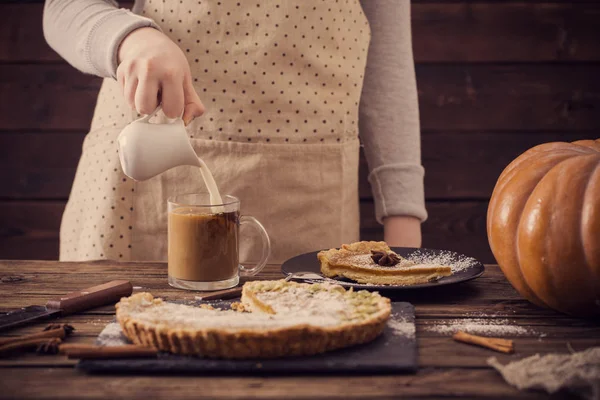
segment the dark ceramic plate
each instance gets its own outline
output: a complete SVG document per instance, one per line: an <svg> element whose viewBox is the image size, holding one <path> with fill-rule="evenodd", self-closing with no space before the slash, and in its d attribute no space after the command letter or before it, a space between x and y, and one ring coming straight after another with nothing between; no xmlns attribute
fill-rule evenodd
<svg viewBox="0 0 600 400"><path fill-rule="evenodd" d="M436 287L468 281L476 278L482 275L485 269L483 264L475 259L461 254L445 250L408 248L394 247L393 251L405 258L410 259L414 258L418 260L436 259L440 259L444 260L444 265L461 265L462 267L450 276L444 277L436 281L421 284L405 286L397 285L374 285L358 284L346 278L334 278L341 286L352 286L361 289L383 290L414 289ZM292 258L284 262L281 267L282 272L286 275L297 272L309 272L320 273L320 264L317 258L317 252L310 252Z"/></svg>

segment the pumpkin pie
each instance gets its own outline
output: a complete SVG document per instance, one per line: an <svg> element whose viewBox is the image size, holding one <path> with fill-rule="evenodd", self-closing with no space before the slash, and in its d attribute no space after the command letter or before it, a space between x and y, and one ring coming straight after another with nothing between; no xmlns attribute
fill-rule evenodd
<svg viewBox="0 0 600 400"><path fill-rule="evenodd" d="M380 335L390 315L391 308L389 299L367 291L344 290L340 285L299 283L280 281L251 281L244 285L241 300L245 312L205 308L166 302L147 293L139 293L123 299L116 305L116 316L126 336L135 344L149 346L171 353L230 359L259 358L270 358L288 356L311 355L368 342Z"/></svg>
<svg viewBox="0 0 600 400"><path fill-rule="evenodd" d="M321 273L330 278L343 277L350 279L359 283L379 285L412 285L430 282L452 274L452 270L450 266L414 263L394 253L385 242L363 241L344 245L338 248L320 251L317 256L321 265Z"/></svg>

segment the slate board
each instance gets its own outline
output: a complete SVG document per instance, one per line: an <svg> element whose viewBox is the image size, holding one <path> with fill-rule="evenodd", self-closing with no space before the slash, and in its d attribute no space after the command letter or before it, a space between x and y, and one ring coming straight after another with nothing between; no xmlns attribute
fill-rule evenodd
<svg viewBox="0 0 600 400"><path fill-rule="evenodd" d="M320 373L366 373L371 374L380 373L415 373L418 367L416 339L415 335L405 335L395 331L389 324L404 323L414 324L414 307L408 302L393 302L391 318L382 335L370 343L313 356L284 358L265 360L222 360L160 353L157 358L147 359L81 360L77 365L77 369L90 373L127 373L134 374L169 373L202 374L211 373L240 374L261 374L266 373L284 375L292 373ZM214 305L227 305L228 302L220 302ZM123 336L123 344L128 343Z"/></svg>

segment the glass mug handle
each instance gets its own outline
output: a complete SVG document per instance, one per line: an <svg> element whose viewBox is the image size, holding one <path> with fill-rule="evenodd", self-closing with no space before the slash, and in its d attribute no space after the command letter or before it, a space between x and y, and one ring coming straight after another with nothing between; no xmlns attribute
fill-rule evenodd
<svg viewBox="0 0 600 400"><path fill-rule="evenodd" d="M247 224L253 225L259 232L262 240L262 255L260 260L255 267L251 268L246 267L240 264L239 267L241 276L252 276L257 274L263 269L267 262L271 252L271 246L270 239L266 230L262 224L255 218L250 216L240 216L240 226Z"/></svg>

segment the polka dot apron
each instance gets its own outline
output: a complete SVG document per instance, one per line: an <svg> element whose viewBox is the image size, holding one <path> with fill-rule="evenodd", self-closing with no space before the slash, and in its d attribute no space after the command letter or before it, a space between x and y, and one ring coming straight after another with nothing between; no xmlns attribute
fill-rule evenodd
<svg viewBox="0 0 600 400"><path fill-rule="evenodd" d="M359 160L358 107L370 34L368 23L357 0L146 0L142 14L155 20L169 37L182 48L190 64L195 87L207 109L206 114L192 122L188 130L194 149L210 168L222 193L234 195L241 200L242 214L255 216L264 224L272 240L272 262L280 262L297 254L336 246L359 239L358 166ZM206 191L199 169L191 167L177 167L147 181L135 182L124 176L118 160L116 137L126 124L139 117L126 104L116 80L106 78L100 92L90 132L87 136L69 200L62 220L60 260L85 260L100 259L166 261L167 243L167 198L180 194ZM257 245L252 245L253 232L242 230L241 254L242 261L256 260Z"/></svg>

